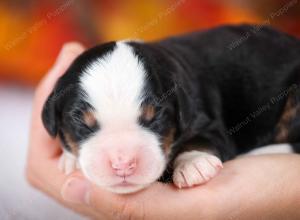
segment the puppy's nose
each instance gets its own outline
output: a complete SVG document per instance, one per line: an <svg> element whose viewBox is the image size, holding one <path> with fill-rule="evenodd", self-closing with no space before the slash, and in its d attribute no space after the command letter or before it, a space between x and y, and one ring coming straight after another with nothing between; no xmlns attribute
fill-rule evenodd
<svg viewBox="0 0 300 220"><path fill-rule="evenodd" d="M136 160L135 158L127 159L119 157L119 158L115 160L111 160L111 166L113 171L116 176L124 177L129 176L133 174L136 168Z"/></svg>

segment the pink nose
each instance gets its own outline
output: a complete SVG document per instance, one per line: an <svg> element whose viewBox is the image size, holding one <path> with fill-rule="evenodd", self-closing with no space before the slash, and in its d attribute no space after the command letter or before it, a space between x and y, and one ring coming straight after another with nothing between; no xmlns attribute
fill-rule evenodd
<svg viewBox="0 0 300 220"><path fill-rule="evenodd" d="M120 158L119 158L115 161L111 161L111 166L115 175L117 176L124 177L129 176L133 174L136 168L136 161L135 157L134 159L127 160Z"/></svg>

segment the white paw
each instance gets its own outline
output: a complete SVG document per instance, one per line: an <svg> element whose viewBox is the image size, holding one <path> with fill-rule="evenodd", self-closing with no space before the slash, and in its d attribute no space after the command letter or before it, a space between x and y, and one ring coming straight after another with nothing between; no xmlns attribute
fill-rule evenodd
<svg viewBox="0 0 300 220"><path fill-rule="evenodd" d="M59 169L67 175L68 175L77 169L80 169L79 164L76 157L70 153L66 152L63 152L59 160Z"/></svg>
<svg viewBox="0 0 300 220"><path fill-rule="evenodd" d="M199 185L205 183L215 176L216 176L218 172L223 166L221 160L217 157L211 154L204 152L194 151L190 151L192 152L187 152L182 154L177 157L174 163L174 167L175 167L173 175L173 181L175 185L179 188L187 187L191 187L195 185Z"/></svg>

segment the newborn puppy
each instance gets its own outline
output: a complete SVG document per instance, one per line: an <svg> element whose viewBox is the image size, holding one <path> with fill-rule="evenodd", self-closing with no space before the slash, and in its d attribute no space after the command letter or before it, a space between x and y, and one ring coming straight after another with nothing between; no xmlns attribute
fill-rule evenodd
<svg viewBox="0 0 300 220"><path fill-rule="evenodd" d="M300 92L298 88L300 84L300 44L299 40L267 27L244 26L225 26L202 32L198 32L149 43L130 41L109 42L88 50L78 57L59 80L44 106L42 117L45 127L53 137L59 136L63 146L63 152L60 164L61 169L68 174L79 167L88 179L99 186L116 193L127 193L139 190L158 180L166 182L171 181L178 187L189 187L205 183L215 176L222 167L222 162L233 158L238 155L251 151L256 154L267 152L257 148L267 145L285 143L291 143L284 145L272 145L277 152L300 152L300 118L299 109Z"/></svg>

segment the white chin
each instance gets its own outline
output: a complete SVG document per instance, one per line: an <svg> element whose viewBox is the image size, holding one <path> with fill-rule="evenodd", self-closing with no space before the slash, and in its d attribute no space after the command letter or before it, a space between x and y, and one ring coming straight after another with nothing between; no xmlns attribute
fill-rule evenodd
<svg viewBox="0 0 300 220"><path fill-rule="evenodd" d="M121 194L127 194L136 192L141 190L147 187L148 186L150 185L148 184L144 185L140 185L128 186L119 186L105 187L105 189L111 192Z"/></svg>

